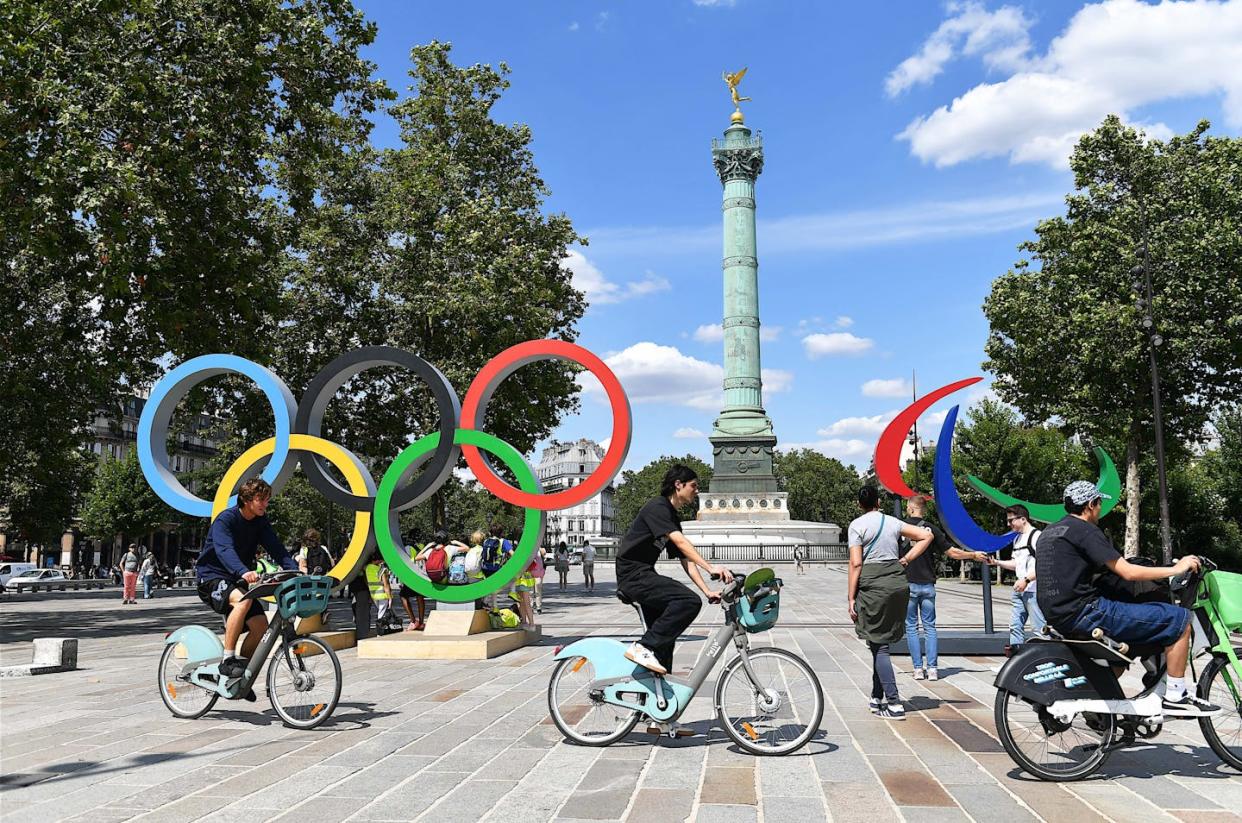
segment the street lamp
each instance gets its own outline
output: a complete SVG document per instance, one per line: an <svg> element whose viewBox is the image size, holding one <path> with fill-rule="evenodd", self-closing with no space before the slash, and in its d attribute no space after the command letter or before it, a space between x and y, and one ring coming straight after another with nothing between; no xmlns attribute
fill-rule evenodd
<svg viewBox="0 0 1242 823"><path fill-rule="evenodd" d="M1153 305L1153 294L1147 238L1145 212L1143 218L1142 263L1134 266L1130 272L1136 293L1140 294L1136 306L1142 314L1141 325L1148 335L1154 418L1154 428L1157 468L1162 551L1164 566L1172 563L1172 547L1168 501L1161 398L1157 357L1157 349L1163 344L1163 339L1156 329L1152 315Z"/></svg>

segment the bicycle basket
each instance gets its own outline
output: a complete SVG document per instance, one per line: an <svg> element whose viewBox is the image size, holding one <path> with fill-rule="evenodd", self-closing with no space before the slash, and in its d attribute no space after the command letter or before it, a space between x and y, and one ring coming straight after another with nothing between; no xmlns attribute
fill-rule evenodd
<svg viewBox="0 0 1242 823"><path fill-rule="evenodd" d="M281 616L289 620L299 617L306 617L323 613L327 608L332 587L332 579L326 576L299 576L280 585L275 592L275 597Z"/></svg>
<svg viewBox="0 0 1242 823"><path fill-rule="evenodd" d="M1242 574L1214 571L1204 577L1204 585L1207 590L1207 598L1213 605L1222 622L1232 631L1242 630Z"/></svg>
<svg viewBox="0 0 1242 823"><path fill-rule="evenodd" d="M738 619L741 626L750 634L765 631L773 627L778 620L781 581L768 569L762 569L748 576L743 595L737 600ZM770 592L756 599L754 594L766 587Z"/></svg>

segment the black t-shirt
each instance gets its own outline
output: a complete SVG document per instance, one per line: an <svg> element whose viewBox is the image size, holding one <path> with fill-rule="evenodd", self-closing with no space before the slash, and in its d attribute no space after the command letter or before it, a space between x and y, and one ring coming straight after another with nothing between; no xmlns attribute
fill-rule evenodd
<svg viewBox="0 0 1242 823"><path fill-rule="evenodd" d="M1050 624L1063 633L1070 631L1084 608L1099 596L1092 579L1110 562L1121 556L1099 527L1071 515L1044 529L1040 536L1035 557L1038 605Z"/></svg>
<svg viewBox="0 0 1242 823"><path fill-rule="evenodd" d="M936 569L939 557L947 548L947 540L943 531L933 523L925 518L914 518L906 517L905 522L921 528L932 530L933 538L927 549L907 565L906 572L908 582L918 584L934 584L937 579ZM903 538L901 555L904 556L914 545Z"/></svg>
<svg viewBox="0 0 1242 823"><path fill-rule="evenodd" d="M644 505L623 537L618 554L618 560L642 563L654 566L662 551L667 550L669 559L679 559L682 553L668 539L668 535L681 530L681 524L676 510L666 498L659 497L649 501Z"/></svg>

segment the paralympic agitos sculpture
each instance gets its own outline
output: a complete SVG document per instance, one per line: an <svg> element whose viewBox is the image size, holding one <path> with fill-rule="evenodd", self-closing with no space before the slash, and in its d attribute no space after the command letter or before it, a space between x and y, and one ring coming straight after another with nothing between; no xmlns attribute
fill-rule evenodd
<svg viewBox="0 0 1242 823"><path fill-rule="evenodd" d="M954 406L949 412L942 426L935 457L932 497L936 502L944 529L957 544L970 550L994 553L1009 545L1016 538L1014 533L995 535L981 528L966 511L952 477L951 454L959 406ZM928 393L899 413L885 429L876 445L875 468L880 483L893 494L906 498L916 494L903 480L899 463L900 452L907 434L916 419L937 401L961 389L982 381L980 376L951 383ZM968 476L970 483L992 501L1003 506L1024 504L1036 521L1053 522L1067 515L1063 504L1041 504L1024 501L998 490L974 476ZM1120 496L1120 480L1114 463L1102 448L1096 447L1095 453L1100 465L1100 475L1096 485L1110 498L1104 501L1103 515L1112 510Z"/></svg>
<svg viewBox="0 0 1242 823"><path fill-rule="evenodd" d="M337 357L316 375L299 403L275 373L253 362L231 354L212 354L191 359L171 370L153 388L140 419L137 440L140 465L154 492L169 506L188 515L214 518L235 502L234 491L262 458L271 457L260 476L278 493L299 462L310 483L329 500L355 512L353 534L339 561L328 573L344 585L358 573L376 544L393 572L410 588L444 602L468 602L503 588L518 576L543 538L547 511L573 506L594 496L619 474L630 445L632 430L629 400L617 377L600 358L580 346L560 340L540 339L513 345L488 362L470 384L463 406L444 374L416 354L388 346L364 347ZM544 359L565 359L589 369L603 385L613 413L613 429L608 449L598 469L579 485L544 495L534 471L516 448L478 429L494 391L505 378L524 365ZM462 454L478 481L497 498L526 509L522 535L514 556L496 575L462 587L433 582L416 574L403 550L395 513L427 500L448 478ZM171 418L180 400L199 382L224 373L237 373L252 379L268 398L276 423L276 435L249 448L228 468L212 501L202 499L188 491L171 470L166 446ZM362 461L347 449L320 436L324 412L336 391L350 378L366 369L387 365L403 367L416 375L433 391L439 414L439 429L406 446L389 467L377 487ZM482 451L490 452L516 474L519 488L512 487L497 475ZM342 473L349 488L341 487L320 463L322 457ZM409 476L430 461L412 481Z"/></svg>

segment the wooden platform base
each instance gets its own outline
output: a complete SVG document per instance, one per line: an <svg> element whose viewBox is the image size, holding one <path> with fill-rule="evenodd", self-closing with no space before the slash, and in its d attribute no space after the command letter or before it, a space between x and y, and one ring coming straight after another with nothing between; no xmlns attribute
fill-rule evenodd
<svg viewBox="0 0 1242 823"><path fill-rule="evenodd" d="M489 631L463 636L432 635L426 632L403 632L361 640L357 645L359 659L431 659L476 660L490 659L538 642L542 638L538 628L531 630L515 630Z"/></svg>

